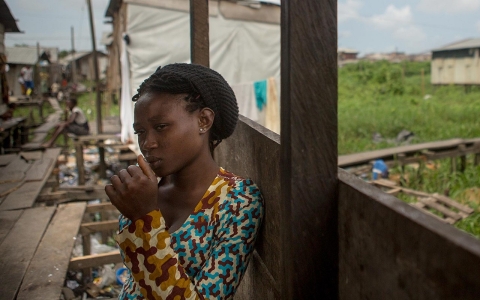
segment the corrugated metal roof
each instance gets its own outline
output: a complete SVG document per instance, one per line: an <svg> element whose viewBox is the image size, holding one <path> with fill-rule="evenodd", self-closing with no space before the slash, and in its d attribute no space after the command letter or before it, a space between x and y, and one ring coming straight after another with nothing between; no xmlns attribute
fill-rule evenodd
<svg viewBox="0 0 480 300"><path fill-rule="evenodd" d="M5 28L5 32L21 32L18 27L15 19L11 13L9 8L5 2L4 0L0 0L0 23L2 23L3 24Z"/></svg>
<svg viewBox="0 0 480 300"><path fill-rule="evenodd" d="M91 51L78 51L77 53L76 51L72 57L72 54L68 54L68 55L59 60L59 64L64 65L68 65L72 60L76 60L75 61L83 57L92 53L94 53ZM98 57L107 56L104 52L100 51L97 50L97 55L100 56Z"/></svg>
<svg viewBox="0 0 480 300"><path fill-rule="evenodd" d="M6 47L6 54L8 63L21 64L32 65L36 64L38 60L37 51L37 47ZM50 62L56 62L58 58L58 48L52 48L40 47L40 55L46 53L49 58Z"/></svg>
<svg viewBox="0 0 480 300"><path fill-rule="evenodd" d="M456 42L443 46L443 47L432 50L433 52L442 51L454 50L465 49L476 48L480 48L480 38L474 38L472 39L467 39Z"/></svg>

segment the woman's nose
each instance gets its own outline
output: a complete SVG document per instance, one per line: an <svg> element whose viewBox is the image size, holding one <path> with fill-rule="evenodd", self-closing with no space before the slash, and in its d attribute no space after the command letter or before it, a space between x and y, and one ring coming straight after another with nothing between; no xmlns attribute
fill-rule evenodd
<svg viewBox="0 0 480 300"><path fill-rule="evenodd" d="M153 134L146 133L145 139L141 142L143 143L141 144L143 149L148 150L158 147L158 144Z"/></svg>

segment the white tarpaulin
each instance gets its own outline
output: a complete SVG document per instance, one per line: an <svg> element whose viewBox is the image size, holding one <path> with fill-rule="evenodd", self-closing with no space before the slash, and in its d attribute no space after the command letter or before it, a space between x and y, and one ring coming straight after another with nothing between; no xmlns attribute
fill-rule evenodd
<svg viewBox="0 0 480 300"><path fill-rule="evenodd" d="M280 26L276 24L270 24L248 21L228 20L219 15L210 17L210 67L220 73L231 84L253 81L280 76ZM183 12L132 4L127 7L127 33L130 38L130 44L127 48L130 60L131 81L134 92L144 79L154 72L157 67L176 62L190 62L190 16L189 12Z"/></svg>
<svg viewBox="0 0 480 300"><path fill-rule="evenodd" d="M133 96L142 82L155 71L157 67L176 62L190 63L190 13L129 3L127 11L126 33L129 37L130 43L126 49L128 53L128 60L122 58L122 83L125 90L126 84L124 74L129 74L130 88ZM226 19L219 13L209 17L210 49L210 67L220 73L230 85L257 81L280 76L280 26L276 24L261 23L252 21L243 21ZM133 106L125 93L122 97L122 139L132 137Z"/></svg>

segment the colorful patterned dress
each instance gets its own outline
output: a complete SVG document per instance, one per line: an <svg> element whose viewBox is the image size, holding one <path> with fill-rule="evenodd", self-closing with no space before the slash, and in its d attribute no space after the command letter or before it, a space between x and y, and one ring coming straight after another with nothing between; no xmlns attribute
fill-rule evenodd
<svg viewBox="0 0 480 300"><path fill-rule="evenodd" d="M253 251L255 240L263 217L264 207L262 196L258 188L251 180L238 177L221 168L218 174L192 213L178 230L170 234L166 229L165 222L159 210L152 211L134 223L120 215L120 231L117 238L125 264L130 272L119 299L231 299L248 265L249 259Z"/></svg>

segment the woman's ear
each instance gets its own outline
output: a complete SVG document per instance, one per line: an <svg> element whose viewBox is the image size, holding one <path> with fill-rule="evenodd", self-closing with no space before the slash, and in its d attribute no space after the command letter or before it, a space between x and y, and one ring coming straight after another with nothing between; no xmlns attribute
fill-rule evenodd
<svg viewBox="0 0 480 300"><path fill-rule="evenodd" d="M204 108L200 110L198 122L199 122L199 129L201 133L204 133L208 131L212 126L214 121L215 115L215 113L209 108Z"/></svg>

